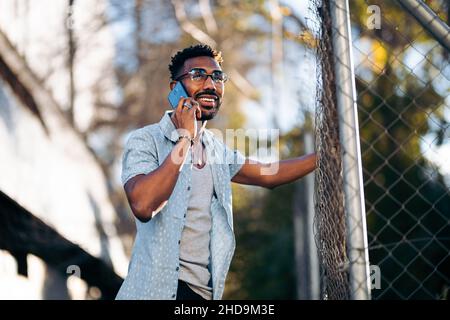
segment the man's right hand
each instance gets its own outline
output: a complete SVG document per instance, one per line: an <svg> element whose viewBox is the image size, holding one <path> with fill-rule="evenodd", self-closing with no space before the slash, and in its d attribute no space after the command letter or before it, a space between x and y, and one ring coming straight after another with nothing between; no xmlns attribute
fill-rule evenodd
<svg viewBox="0 0 450 320"><path fill-rule="evenodd" d="M177 107L172 117L174 124L180 134L189 134L192 140L196 138L197 132L197 119L201 117L201 110L199 106L199 103L189 96L188 98L181 98L178 103ZM190 105L193 107L189 108L185 105Z"/></svg>

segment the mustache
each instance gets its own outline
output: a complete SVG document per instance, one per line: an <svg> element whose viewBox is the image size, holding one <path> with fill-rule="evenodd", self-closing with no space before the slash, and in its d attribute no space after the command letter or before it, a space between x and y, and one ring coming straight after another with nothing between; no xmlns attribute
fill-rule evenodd
<svg viewBox="0 0 450 320"><path fill-rule="evenodd" d="M216 92L212 90L206 90L201 92L200 92L195 95L195 99L196 99L200 96L203 95L211 95L216 97L218 101L219 99L220 101L220 99Z"/></svg>

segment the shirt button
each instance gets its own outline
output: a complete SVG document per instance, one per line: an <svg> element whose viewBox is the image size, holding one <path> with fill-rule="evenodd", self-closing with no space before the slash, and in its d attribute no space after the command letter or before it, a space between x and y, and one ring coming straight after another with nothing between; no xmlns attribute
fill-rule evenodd
<svg viewBox="0 0 450 320"><path fill-rule="evenodd" d="M179 267L176 267L176 271L179 271Z"/></svg>
<svg viewBox="0 0 450 320"><path fill-rule="evenodd" d="M184 217L186 217L186 214L184 214Z"/></svg>
<svg viewBox="0 0 450 320"><path fill-rule="evenodd" d="M187 189L189 192L191 188L189 185Z"/></svg>
<svg viewBox="0 0 450 320"><path fill-rule="evenodd" d="M177 296L174 294L173 293L172 298L175 298Z"/></svg>
<svg viewBox="0 0 450 320"><path fill-rule="evenodd" d="M182 241L178 240L178 244L180 244L180 242Z"/></svg>

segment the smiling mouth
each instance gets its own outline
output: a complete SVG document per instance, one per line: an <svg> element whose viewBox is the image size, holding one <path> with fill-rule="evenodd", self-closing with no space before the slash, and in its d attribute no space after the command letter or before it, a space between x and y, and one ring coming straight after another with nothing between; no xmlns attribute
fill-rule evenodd
<svg viewBox="0 0 450 320"><path fill-rule="evenodd" d="M217 101L213 98L200 98L199 101L206 102L214 102Z"/></svg>
<svg viewBox="0 0 450 320"><path fill-rule="evenodd" d="M203 107L208 109L216 106L218 101L218 98L213 96L200 96L197 100L201 105Z"/></svg>

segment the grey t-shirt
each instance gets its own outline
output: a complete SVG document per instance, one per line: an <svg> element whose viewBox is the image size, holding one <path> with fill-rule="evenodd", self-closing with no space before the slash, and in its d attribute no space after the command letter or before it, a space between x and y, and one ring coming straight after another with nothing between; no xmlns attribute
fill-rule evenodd
<svg viewBox="0 0 450 320"><path fill-rule="evenodd" d="M195 166L192 167L192 190L188 206L185 225L182 234L180 246L180 268L179 279L185 281L193 291L208 300L212 300L212 289L210 281L211 277L208 267L210 260L210 247L211 213L210 211L211 199L213 195L213 180L210 165L206 164L203 168L199 169Z"/></svg>

